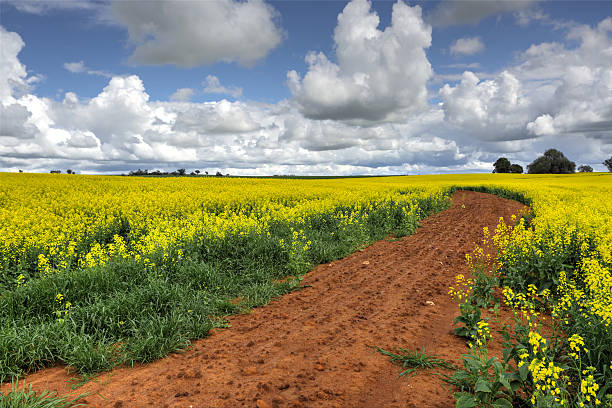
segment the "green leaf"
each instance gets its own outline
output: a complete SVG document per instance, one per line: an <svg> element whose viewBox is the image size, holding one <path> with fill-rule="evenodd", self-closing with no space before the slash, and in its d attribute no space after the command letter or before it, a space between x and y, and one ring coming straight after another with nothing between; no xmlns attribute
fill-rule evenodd
<svg viewBox="0 0 612 408"><path fill-rule="evenodd" d="M499 381L506 389L512 393L513 392L512 387L510 383L507 378L503 375L501 375L499 379Z"/></svg>
<svg viewBox="0 0 612 408"><path fill-rule="evenodd" d="M508 399L502 398L500 398L493 402L492 407L497 408L512 408L512 403L507 400Z"/></svg>
<svg viewBox="0 0 612 408"><path fill-rule="evenodd" d="M523 364L518 370L520 377L523 382L526 381L529 371L529 367L527 364Z"/></svg>
<svg viewBox="0 0 612 408"><path fill-rule="evenodd" d="M476 382L474 391L477 392L491 393L491 387L489 381L486 380L482 378L479 378Z"/></svg>
<svg viewBox="0 0 612 408"><path fill-rule="evenodd" d="M468 372L463 370L458 370L453 374L452 378L456 380L463 380L469 378L470 376Z"/></svg>
<svg viewBox="0 0 612 408"><path fill-rule="evenodd" d="M477 407L478 405L478 400L472 395L468 393L464 392L463 392L452 394L457 401L456 402L456 408L470 408Z"/></svg>

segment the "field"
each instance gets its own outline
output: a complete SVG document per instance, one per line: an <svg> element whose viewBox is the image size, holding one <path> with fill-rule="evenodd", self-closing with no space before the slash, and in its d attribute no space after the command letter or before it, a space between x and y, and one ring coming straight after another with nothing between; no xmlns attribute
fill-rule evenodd
<svg viewBox="0 0 612 408"><path fill-rule="evenodd" d="M468 285L461 279L453 290L464 318L494 305L493 287L504 286L505 303L517 311L516 324L507 331L507 377L479 373L471 386L459 377L454 379L458 404L492 404L518 397L535 406L593 406L612 403L606 397L612 391L612 175L597 173L561 176L543 175L462 175L310 180L214 178L133 178L61 175L0 174L0 348L0 380L9 381L47 366L65 363L84 376L137 362L149 362L189 346L191 340L206 336L210 329L227 325L226 315L247 311L300 287L301 276L316 265L341 258L377 240L414 234L421 219L449 207L451 194L460 189L491 193L530 205L531 211L482 234L498 256L492 258L477 248L466 260L474 275ZM486 319L464 320L466 330L474 329L465 358L487 355ZM554 329L540 321L543 315L552 317Z"/></svg>

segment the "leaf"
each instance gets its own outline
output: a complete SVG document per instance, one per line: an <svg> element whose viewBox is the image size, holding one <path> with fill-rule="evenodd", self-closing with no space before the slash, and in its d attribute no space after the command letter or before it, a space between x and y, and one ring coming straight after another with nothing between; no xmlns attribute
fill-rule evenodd
<svg viewBox="0 0 612 408"><path fill-rule="evenodd" d="M456 380L462 380L467 379L471 376L470 375L467 371L462 370L458 370L453 374L452 378Z"/></svg>
<svg viewBox="0 0 612 408"><path fill-rule="evenodd" d="M493 402L492 407L497 408L511 408L513 407L511 402L504 398L500 398Z"/></svg>
<svg viewBox="0 0 612 408"><path fill-rule="evenodd" d="M526 381L529 371L529 367L527 364L523 364L518 370L520 377L523 382Z"/></svg>
<svg viewBox="0 0 612 408"><path fill-rule="evenodd" d="M460 392L462 393L457 393L453 394L454 398L457 400L456 403L456 408L470 408L477 407L478 405L478 401L474 396L470 394L465 392Z"/></svg>
<svg viewBox="0 0 612 408"><path fill-rule="evenodd" d="M512 393L513 391L512 387L510 383L507 378L503 375L501 375L499 379L499 381L506 389Z"/></svg>
<svg viewBox="0 0 612 408"><path fill-rule="evenodd" d="M491 387L489 381L486 380L482 378L479 378L476 382L474 391L477 392L491 393Z"/></svg>

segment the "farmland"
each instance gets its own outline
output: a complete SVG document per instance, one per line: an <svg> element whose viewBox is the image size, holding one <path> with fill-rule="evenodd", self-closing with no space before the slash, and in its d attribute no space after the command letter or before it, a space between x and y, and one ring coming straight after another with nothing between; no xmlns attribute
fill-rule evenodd
<svg viewBox="0 0 612 408"><path fill-rule="evenodd" d="M164 179L58 175L0 174L0 307L4 312L0 319L0 378L5 381L47 366L65 362L83 375L108 370L116 366L152 361L188 346L193 339L204 337L212 328L226 326L225 315L246 311L299 288L301 276L316 265L339 259L371 243L393 235L398 237L415 233L420 220L449 206L452 192L471 189L521 201L531 207L530 213L500 225L483 236L498 252L496 260L486 260L476 251L467 261L474 271L486 269L490 278L505 289L507 304L532 317L525 332L513 331L514 353L507 359L528 368L521 384L535 406L594 405L612 391L612 350L612 201L612 176L598 173L587 175L457 175L316 180L212 178ZM542 341L536 316L541 310L551 314L565 340ZM555 367L567 377L556 375ZM557 348L544 345L558 342Z"/></svg>

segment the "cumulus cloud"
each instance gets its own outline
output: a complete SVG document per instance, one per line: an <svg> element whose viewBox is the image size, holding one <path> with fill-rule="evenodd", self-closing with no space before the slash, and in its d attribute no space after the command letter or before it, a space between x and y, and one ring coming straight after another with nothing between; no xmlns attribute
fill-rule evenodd
<svg viewBox="0 0 612 408"><path fill-rule="evenodd" d="M543 103L545 110L533 121L528 124L528 130L536 136L558 133L586 133L612 141L612 57L612 17L608 17L600 22L596 27L580 26L573 28L568 35L568 39L578 41L580 45L576 48L569 48L557 43L546 43L530 47L524 54L525 61L517 68L518 74L530 79L540 81L545 84L550 94L550 99Z"/></svg>
<svg viewBox="0 0 612 408"><path fill-rule="evenodd" d="M35 132L35 128L29 121L31 114L26 107L16 103L8 105L0 104L0 137L10 137L18 139L28 139L34 136Z"/></svg>
<svg viewBox="0 0 612 408"><path fill-rule="evenodd" d="M136 47L131 58L133 62L151 65L160 65L169 64L181 67L192 67L220 62L236 62L247 67L262 59L273 49L281 43L284 33L275 21L277 13L273 7L260 0L237 1L231 0L181 2L179 7L176 2L169 0L144 0L142 1L115 1L112 9L117 20L128 29L130 40Z"/></svg>
<svg viewBox="0 0 612 408"><path fill-rule="evenodd" d="M170 100L173 101L180 101L185 102L191 100L195 92L193 89L189 88L179 88L171 95L170 96Z"/></svg>
<svg viewBox="0 0 612 408"><path fill-rule="evenodd" d="M27 75L25 67L19 60L18 55L25 44L19 34L5 30L4 27L0 26L0 44L3 44L0 48L0 102L4 104L14 102L13 91L24 91L28 88L27 79Z"/></svg>
<svg viewBox="0 0 612 408"><path fill-rule="evenodd" d="M594 27L578 26L571 29L567 35L568 45L559 42L534 44L519 56L519 63L493 78L484 81L471 72L465 72L460 82L454 86L447 84L442 87L439 94L442 99L446 122L456 130L476 140L495 142L515 141L523 139L541 139L546 136L559 138L568 135L575 137L580 134L590 139L593 145L612 142L612 37L612 18L608 17Z"/></svg>
<svg viewBox="0 0 612 408"><path fill-rule="evenodd" d="M208 75L205 80L203 89L204 93L215 94L223 94L232 96L233 98L237 98L241 96L243 91L242 88L233 86L228 87L221 85L220 81L217 76L212 75Z"/></svg>
<svg viewBox="0 0 612 408"><path fill-rule="evenodd" d="M487 17L509 12L517 12L521 10L527 9L537 3L538 0L521 0L517 1L497 0L490 0L486 1L478 0L455 0L448 2L441 2L432 13L430 19L435 26L448 26L468 24L475 24Z"/></svg>
<svg viewBox="0 0 612 408"><path fill-rule="evenodd" d="M485 46L480 37L464 37L456 40L450 47L450 53L453 55L472 55L480 52L484 50Z"/></svg>
<svg viewBox="0 0 612 408"><path fill-rule="evenodd" d="M447 121L451 124L465 130L475 137L486 140L513 140L529 137L524 128L526 121L530 118L529 101L525 96L520 81L513 75L505 70L499 76L491 80L481 81L474 73L466 71L463 75L460 83L453 87L447 84L442 87L439 94L443 102L443 107Z"/></svg>
<svg viewBox="0 0 612 408"><path fill-rule="evenodd" d="M308 71L303 78L294 70L287 73L287 80L291 91L303 114L310 118L320 119L377 121L388 120L395 114L404 114L424 109L427 104L426 83L432 75L432 70L424 50L431 45L431 27L423 22L420 6L409 7L400 0L393 7L391 23L384 31L378 30L379 18L368 0L352 0L339 16L334 38L337 63L331 61L322 53L311 52L306 57Z"/></svg>
<svg viewBox="0 0 612 408"><path fill-rule="evenodd" d="M305 101L309 72L293 84L301 88L294 98L273 104L223 100L201 103L189 102L191 88L178 89L171 101L151 101L143 81L136 75L112 77L93 98L82 98L68 91L62 101L40 97L33 93L32 80L17 55L24 45L20 35L1 29L0 97L0 168L47 171L51 168L68 168L100 172L123 172L138 168L173 170L182 167L236 174L389 174L491 170L491 163L502 154L524 166L548 147L557 147L574 161L596 166L609 151L612 120L612 76L610 69L612 19L605 20L595 27L577 27L569 31L567 42L537 44L518 56L518 64L489 77L469 72L463 74L458 83L443 86L439 91L440 105L418 105L401 99L401 73L392 72L390 64L378 64L386 58L402 58L403 43L390 46L385 37L412 39L415 31L424 34L416 43L425 44L429 34L410 25L406 29L414 33L404 38L398 32L408 16L416 17L416 11L401 3L396 4L391 25L384 31L378 30L378 19L364 0L365 10L344 10L335 33L337 62L327 60L325 68L336 69L336 76L324 76L333 87L389 88L385 93L371 95L350 94L353 105L339 104L334 116L320 118L307 113ZM370 66L367 55L397 82L372 81L378 71ZM368 111L366 103L383 104L392 99L391 109L377 116ZM362 109L366 116L337 116L346 106ZM203 86L231 88L207 79ZM355 14L370 20L367 24L356 25ZM322 69L321 55L312 54L316 60L312 66ZM421 89L408 81L410 89ZM381 58L382 48L388 54Z"/></svg>

